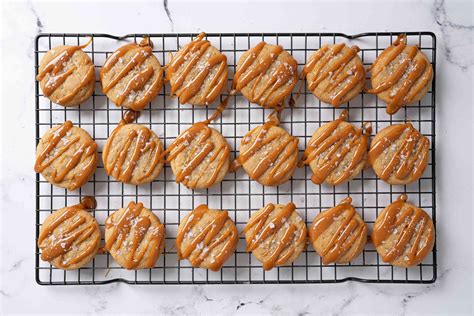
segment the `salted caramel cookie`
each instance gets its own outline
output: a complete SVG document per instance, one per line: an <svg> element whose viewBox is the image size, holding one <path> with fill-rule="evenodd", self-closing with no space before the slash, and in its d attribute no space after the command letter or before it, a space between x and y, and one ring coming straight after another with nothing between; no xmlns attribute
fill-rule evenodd
<svg viewBox="0 0 474 316"><path fill-rule="evenodd" d="M300 166L308 164L313 172L311 179L316 185L325 182L331 185L337 185L349 181L358 175L365 166L368 146L368 138L371 132L371 127L369 123L364 126L364 132L350 123L346 122L348 114L347 110L344 110L339 118L333 121L323 125L315 131L308 144L304 154L300 162Z"/></svg>
<svg viewBox="0 0 474 316"><path fill-rule="evenodd" d="M303 75L306 77L308 89L319 99L336 107L351 100L363 90L365 81L365 70L362 61L357 54L360 49L356 46L349 47L342 43L331 45L324 45L310 57L303 70Z"/></svg>
<svg viewBox="0 0 474 316"><path fill-rule="evenodd" d="M264 42L260 42L259 44L246 52L239 59L233 81L233 92L239 91L250 101L266 108L273 108L283 103L284 99L289 96L298 80L297 63L293 57L279 45L268 44Z"/></svg>
<svg viewBox="0 0 474 316"><path fill-rule="evenodd" d="M214 47L205 39L206 33L201 33L191 42L181 48L172 58L170 62L167 66L166 77L171 86L171 95L176 95L179 99L180 104L188 103L194 105L207 105L213 102L220 94L225 87L228 78L227 57Z"/></svg>
<svg viewBox="0 0 474 316"><path fill-rule="evenodd" d="M138 111L142 110L146 105L154 99L161 89L163 85L163 70L158 60L152 53L152 44L149 38L144 38L139 44L131 43L121 47L114 52L105 62L101 69L100 76L103 91L116 105Z"/></svg>
<svg viewBox="0 0 474 316"><path fill-rule="evenodd" d="M86 44L78 46L57 46L47 52L41 60L36 78L39 82L43 95L48 98L53 102L63 106L71 106L78 105L86 100L93 94L95 87L95 71L94 66L90 58L82 49L88 46L92 39L92 37Z"/></svg>
<svg viewBox="0 0 474 316"><path fill-rule="evenodd" d="M419 264L428 254L432 250L435 240L435 231L433 223L428 214L423 210L407 202L407 194L402 194L399 198L384 209L376 219L371 236L372 241L383 261L399 267L410 267Z"/></svg>
<svg viewBox="0 0 474 316"><path fill-rule="evenodd" d="M270 203L252 215L244 229L247 246L246 251L252 253L263 265L264 270L269 270L276 266L280 266L289 264L296 260L305 247L306 241L306 227L305 223L296 211L296 206L292 202L285 205Z"/></svg>
<svg viewBox="0 0 474 316"><path fill-rule="evenodd" d="M96 254L99 248L101 237L99 226L96 220L86 209L95 208L95 199L88 197L82 200L80 204L59 209L47 217L41 226L38 238L38 246L41 252L41 259L48 262L57 268L67 270L77 269L85 265L91 261Z"/></svg>
<svg viewBox="0 0 474 316"><path fill-rule="evenodd" d="M422 175L428 163L428 157L430 144L430 140L413 127L410 122L405 124L398 124L389 126L383 129L376 134L372 141L368 155L368 161L379 178L390 184L409 184L419 179Z"/></svg>
<svg viewBox="0 0 474 316"><path fill-rule="evenodd" d="M338 263L347 263L357 257L362 252L367 240L367 233L368 229L366 224L351 204L353 199L347 197L341 201L339 205L318 214L311 224L309 231L309 238L312 243L315 250L321 256L323 264Z"/></svg>
<svg viewBox="0 0 474 316"><path fill-rule="evenodd" d="M71 191L76 189L85 184L95 171L97 164L97 145L88 133L81 128L74 126L71 121L66 121L64 124L53 127L46 132L38 143L34 168L36 172L40 173L47 181L56 186L64 188Z"/></svg>
<svg viewBox="0 0 474 316"><path fill-rule="evenodd" d="M188 259L192 266L217 271L221 269L225 262L235 251L238 241L238 232L234 223L230 218L227 211L210 209L205 205L200 205L181 220L178 230L176 241L177 254L179 259Z"/></svg>
<svg viewBox="0 0 474 316"><path fill-rule="evenodd" d="M426 94L430 88L433 77L433 69L431 64L426 55L416 46L407 45L407 36L403 34L398 36L394 43L383 51L376 59L370 68L372 88L367 91L376 95L381 99L387 103L386 113L390 114L394 114L403 106L421 100Z"/></svg>

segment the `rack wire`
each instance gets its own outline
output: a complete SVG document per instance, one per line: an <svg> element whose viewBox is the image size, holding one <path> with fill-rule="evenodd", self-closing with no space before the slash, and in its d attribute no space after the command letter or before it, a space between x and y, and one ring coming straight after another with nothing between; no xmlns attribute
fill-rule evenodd
<svg viewBox="0 0 474 316"><path fill-rule="evenodd" d="M36 174L36 245L41 224L47 216L55 210L68 205L77 204L82 196L91 195L97 199L97 208L92 211L102 229L107 216L130 201L141 201L159 217L166 227L166 248L153 269L127 271L116 264L109 254L98 254L89 265L74 271L62 271L40 260L40 250L35 246L35 274L37 283L43 285L76 285L121 282L132 284L186 284L337 283L351 280L372 283L434 283L437 276L436 247L420 265L409 269L397 268L383 262L369 242L361 255L350 263L324 265L310 244L293 264L265 271L253 256L245 252L245 239L241 236L235 253L218 273L191 267L187 261L179 261L173 246L179 221L196 206L205 202L211 208L227 210L241 232L251 214L270 202L277 203L295 202L299 213L309 225L318 213L335 205L347 195L352 196L354 205L370 228L381 210L400 194L406 192L411 202L426 210L431 216L436 226L435 145L435 78L428 94L419 102L403 108L393 115L385 114L385 104L373 95L362 93L347 104L335 108L318 100L305 87L295 106L282 111L281 126L300 139L299 149L301 154L314 131L321 125L338 117L342 109L349 108L349 121L359 126L364 122L372 122L375 133L387 125L409 121L431 140L429 164L422 178L410 185L389 185L377 178L372 170L367 169L350 182L336 187L314 184L310 181L311 171L306 167L297 170L291 180L278 187L264 187L253 181L241 170L227 175L221 183L210 189L193 191L175 183L170 167L166 165L157 180L147 185L137 186L125 185L106 176L100 159L96 173L86 185L74 192L55 187ZM342 42L361 47L359 55L366 66L370 65L382 50L392 43L400 31L347 35L339 33L215 33L206 35L212 44L227 55L229 67L229 87L239 58L244 52L262 40L281 45L298 61L300 71L311 54L324 44ZM35 82L36 144L47 129L68 120L88 131L98 144L99 156L105 141L120 120L123 109L112 104L103 93L97 79L95 92L91 98L79 107L65 108L52 103L41 94L38 81ZM89 35L94 41L84 50L90 55L98 73L106 58L119 47L128 42L140 40L142 36L149 36L154 44L153 52L162 65L169 63L170 55L198 34L131 34L123 36L104 34L55 34L38 34L35 45L35 75L42 56L54 46L83 44ZM167 147L179 133L195 122L201 121L212 113L216 105L205 107L180 106L177 100L169 97L169 85L141 113L137 123L146 125L156 132ZM238 151L240 140L247 131L263 122L269 111L249 102L240 94L231 97L228 107L212 125L224 135L231 146L233 159ZM404 32L408 38L408 43L418 45L430 60L436 73L436 36L430 32Z"/></svg>

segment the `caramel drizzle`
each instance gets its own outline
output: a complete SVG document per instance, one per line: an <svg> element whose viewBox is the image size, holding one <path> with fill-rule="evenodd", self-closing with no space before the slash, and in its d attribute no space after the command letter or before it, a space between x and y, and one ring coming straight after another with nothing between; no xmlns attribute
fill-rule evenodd
<svg viewBox="0 0 474 316"><path fill-rule="evenodd" d="M186 247L182 247L185 236L193 227L197 225L209 209L206 205L200 205L192 211L182 229L180 229L176 238L177 254L179 259L188 259L193 267L198 267L211 253L213 249L222 244L223 245L218 254L210 260L210 269L214 271L218 271L233 252L238 240L238 233L235 225L228 225L228 229L223 231L225 224L229 220L228 211L219 211L216 217L205 226L192 240Z"/></svg>
<svg viewBox="0 0 474 316"><path fill-rule="evenodd" d="M419 49L415 46L407 46L407 39L405 33L397 37L393 44L382 52L377 58L371 67L373 70L372 77L375 78L390 66L395 59L407 49L406 58L402 59L400 63L394 66L389 77L377 86L368 90L368 93L376 94L387 90L392 89L391 96L391 100L387 104L387 114L395 114L403 105L413 102L416 95L421 92L424 87L428 84L432 77L433 71L431 66L424 58L413 61L419 52ZM398 89L394 87L399 84Z"/></svg>
<svg viewBox="0 0 474 316"><path fill-rule="evenodd" d="M355 152L350 162L338 178L334 182L335 186L347 180L357 166L364 158L366 154L368 139L371 132L371 127L369 123L364 126L365 131L363 135L361 129L356 129L352 124L345 127L336 132L339 125L343 122L347 120L348 111L344 110L341 115L337 120L328 123L326 130L320 136L309 143L299 164L300 167L310 164L313 160L318 159L317 169L315 169L311 179L316 184L322 184L327 178L340 164L351 150L355 147ZM326 151L327 153L323 158L322 156Z"/></svg>
<svg viewBox="0 0 474 316"><path fill-rule="evenodd" d="M427 213L418 208L409 207L402 211L402 209L406 202L407 198L407 194L401 194L397 200L388 206L380 224L375 226L372 233L371 238L375 246L378 247L383 243L393 234L398 232L398 236L396 242L393 246L382 258L384 262L392 262L397 258L404 254L405 250L409 247L407 255L404 260L408 265L412 265L422 260L428 253L431 249L432 241L434 237L434 232L429 226L430 219ZM421 244L424 231L427 227L428 235L424 243ZM413 244L410 247L409 242L415 237Z"/></svg>
<svg viewBox="0 0 474 316"><path fill-rule="evenodd" d="M91 172L96 167L96 157L95 157L97 145L92 139L83 141L85 142L74 152L69 160L61 170L52 169L51 178L54 183L58 183L63 181L69 172L80 164L84 164L82 168L74 175L70 185L68 187L69 190L73 190L84 184L87 180ZM55 131L51 133L45 141L47 145L37 157L35 162L34 171L40 173L48 167L56 160L63 156L64 153L73 145L80 140L80 135L70 139L65 138L66 134L73 126L72 121L68 121L57 127ZM63 138L68 142L53 155L51 153ZM85 162L90 156L91 158L87 163Z"/></svg>
<svg viewBox="0 0 474 316"><path fill-rule="evenodd" d="M48 73L50 76L42 89L45 96L49 96L54 93L58 87L60 87L73 72L77 69L76 66L72 66L65 70L66 63L71 59L75 52L88 46L92 42L93 38L91 36L89 40L86 44L77 46L66 46L61 53L46 64L41 72L37 75L36 80L41 81ZM59 99L57 103L64 103L69 101L85 86L94 78L94 66L91 64L89 69L85 76L80 81L78 85L68 94Z"/></svg>
<svg viewBox="0 0 474 316"><path fill-rule="evenodd" d="M344 53L340 53L346 45L343 43L333 45L330 49L329 46L324 46L311 56L308 62L303 69L303 77L315 70L315 75L313 79L308 82L308 88L313 91L326 79L330 80L323 92L334 91L330 97L332 106L339 106L344 96L356 86L360 82L365 79L365 71L363 66L358 63L347 72L343 72L346 65L357 56L357 52L360 50L357 46L353 46Z"/></svg>
<svg viewBox="0 0 474 316"><path fill-rule="evenodd" d="M379 177L383 180L387 180L394 172L395 177L400 180L404 179L411 174L413 178L418 179L422 174L426 168L429 148L429 140L413 127L411 123L406 123L392 126L390 132L376 141L372 143L368 155L368 163L373 165L379 156L389 147L405 134L404 138L394 154L386 165Z"/></svg>
<svg viewBox="0 0 474 316"><path fill-rule="evenodd" d="M93 200L95 208L95 199L91 197L85 197L80 204L65 208L61 215L54 220L50 225L41 229L38 239L38 247L42 250L41 257L42 261L51 261L59 257L59 259L56 265L60 268L65 269L74 264L78 263L93 253L100 241L100 234L96 234L93 240L88 247L87 247L73 258L65 260L64 257L71 249L74 244L78 249L82 243L89 239L98 228L98 224L95 220L85 226L87 219L77 213L91 206L90 201ZM40 246L44 241L51 236L58 227L71 218L70 226L67 229L63 229L60 233L59 237L46 246Z"/></svg>
<svg viewBox="0 0 474 316"><path fill-rule="evenodd" d="M318 216L312 224L309 233L309 237L314 243L334 222L335 224L337 218L346 212L346 218L341 223L324 249L319 253L322 258L323 264L328 264L336 262L341 259L362 236L367 235L367 226L356 219L357 214L355 209L351 204L352 200L350 196L341 201L339 205L328 210Z"/></svg>
<svg viewBox="0 0 474 316"><path fill-rule="evenodd" d="M246 251L251 252L257 248L265 241L269 238L271 243L278 242L278 246L272 251L271 246L264 255L265 257L262 261L264 270L269 270L276 266L285 264L294 253L298 245L305 241L306 235L306 228L302 229L296 237L295 232L299 228L294 224L284 225L287 226L282 238L278 241L274 240L276 234L296 209L295 203L289 203L276 213L272 220L265 224L271 215L275 210L275 205L271 203L266 205L263 209L253 216L245 227L243 232L247 232L253 227L255 227L251 234L246 235L247 246Z"/></svg>

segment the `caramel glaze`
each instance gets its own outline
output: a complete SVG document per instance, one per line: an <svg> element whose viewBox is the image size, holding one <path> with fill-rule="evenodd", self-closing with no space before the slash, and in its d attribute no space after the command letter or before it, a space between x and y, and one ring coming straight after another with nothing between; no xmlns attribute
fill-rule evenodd
<svg viewBox="0 0 474 316"><path fill-rule="evenodd" d="M327 245L319 254L322 258L323 264L328 264L336 262L341 259L362 236L366 236L368 229L366 224L356 219L357 214L355 208L351 205L352 199L349 196L341 201L339 205L324 212L317 216L311 226L309 232L309 238L314 242L335 222L335 218L337 218L346 212L345 219L341 223Z"/></svg>
<svg viewBox="0 0 474 316"><path fill-rule="evenodd" d="M51 261L59 257L60 259L54 264L59 268L66 269L72 265L77 264L97 250L101 238L99 233L92 237L93 233L99 230L98 222L95 219L86 226L87 218L81 215L80 211L90 208L94 208L96 203L94 197L85 197L79 204L56 211L62 213L58 217L47 226L43 226L38 237L38 247L42 250L41 259L44 261ZM79 253L73 258L66 260L63 259L64 255L70 251L73 246L79 248L82 243L90 239L93 238L89 246ZM71 222L66 229L60 230L60 234L54 241L44 246L41 245L45 240L51 236L58 227L67 221Z"/></svg>
<svg viewBox="0 0 474 316"><path fill-rule="evenodd" d="M407 38L405 33L397 37L393 44L382 52L377 58L371 67L372 71L372 78L375 78L391 66L390 76L377 86L368 90L368 93L377 94L392 89L391 100L387 102L387 114L395 114L403 105L413 102L416 95L420 93L431 80L433 75L433 68L425 58L421 58L414 60L419 53L422 54L416 46L407 46ZM406 58L402 58L400 63L392 65L392 62L402 53L406 54ZM398 91L396 87L398 84Z"/></svg>
<svg viewBox="0 0 474 316"><path fill-rule="evenodd" d="M179 98L180 103L185 104L201 90L206 79L214 67L218 67L217 71L210 81L208 87L203 93L201 103L208 104L213 102L220 93L222 88L227 80L227 57L223 54L213 55L206 61L205 66L194 75L192 80L183 87L186 78L197 65L199 61L206 51L211 45L209 41L204 39L206 33L202 32L189 44L182 48L167 66L166 76L168 81L172 82L171 95L176 94ZM188 59L189 62L179 75L175 78L180 68Z"/></svg>
<svg viewBox="0 0 474 316"><path fill-rule="evenodd" d="M348 116L348 111L344 110L339 118L332 122L328 123L326 130L318 137L309 143L299 164L300 167L310 164L313 160L318 159L318 163L311 179L315 184L322 184L326 179L339 165L344 159L347 154L355 147L356 149L351 161L346 167L343 173L334 181L334 186L344 182L351 177L352 173L360 162L364 159L367 151L368 139L371 132L371 127L369 123L364 126L364 132L362 135L362 129L357 129L351 124L335 132L340 124L346 121ZM322 159L321 155L327 151L327 154Z"/></svg>
<svg viewBox="0 0 474 316"><path fill-rule="evenodd" d="M296 208L295 203L289 203L276 213L272 220L265 224L271 215L275 210L275 205L271 203L266 206L250 219L244 229L245 234L254 227L252 234L246 235L247 246L246 251L251 252L260 246L265 240L271 238L272 242L279 230L287 226L282 238L278 241L278 246L272 251L271 247L265 254L265 257L262 261L264 270L269 270L276 266L283 265L288 261L295 252L297 247L306 240L306 231L305 226L299 233L294 235L298 228L295 224L284 225Z"/></svg>
<svg viewBox="0 0 474 316"><path fill-rule="evenodd" d="M106 229L112 229L111 233L105 241L105 249L110 252L112 248L119 249L124 246L127 249L124 267L127 269L136 269L144 259L146 253L148 252L148 256L143 265L144 268L153 268L160 253L165 231L164 225L160 223L153 224L149 218L145 216L140 216L143 209L143 203L136 203L131 201L120 217L115 222L112 216L108 217L105 223ZM133 233L131 243L123 244L128 235Z"/></svg>
<svg viewBox="0 0 474 316"><path fill-rule="evenodd" d="M53 170L51 178L54 183L58 183L63 181L69 172L77 166L82 163L83 167L75 174L71 184L66 188L69 190L74 190L83 185L87 180L91 172L96 166L97 159L96 155L97 145L92 139L84 140L84 142L73 154L62 170ZM80 136L68 139L65 137L69 130L72 129L73 125L71 121L66 121L47 137L46 141L47 145L39 154L36 159L34 168L35 172L40 173L50 166L55 160L60 159L67 150L81 138ZM67 143L53 155L51 154L58 144L63 138L67 139ZM89 162L85 162L90 157Z"/></svg>
<svg viewBox="0 0 474 316"><path fill-rule="evenodd" d="M42 88L42 90L45 96L50 96L58 87L62 85L71 74L77 69L75 65L65 69L65 67L76 51L80 50L88 46L92 41L92 36L86 44L78 46L65 46L64 50L57 56L47 63L37 76L37 80L40 81L48 74L50 75L47 82ZM80 81L79 85L74 88L71 92L58 100L59 103L64 103L70 100L78 93L80 89L87 85L95 77L95 72L93 64L91 64L87 73Z"/></svg>
<svg viewBox="0 0 474 316"><path fill-rule="evenodd" d="M390 132L372 142L368 155L368 163L373 165L379 156L388 148L404 135L403 139L395 152L383 170L378 176L383 180L387 180L393 173L397 179L402 180L409 176L417 180L422 174L426 168L430 142L428 138L424 136L409 123L406 124L392 125Z"/></svg>
<svg viewBox="0 0 474 316"><path fill-rule="evenodd" d="M393 248L388 251L382 258L384 262L392 262L404 253L407 247L410 247L404 261L410 266L421 262L431 249L434 237L434 232L431 228L427 228L431 220L426 212L419 208L413 207L409 207L402 210L407 200L407 195L402 193L397 200L388 206L381 216L383 215L381 222L375 225L371 237L373 244L377 247L383 243L398 229L398 236ZM422 245L422 238L426 227L428 230L428 234L424 243ZM414 237L413 244L409 244Z"/></svg>
<svg viewBox="0 0 474 316"><path fill-rule="evenodd" d="M182 247L185 236L195 226L199 223L203 217L209 210L207 205L200 205L194 209L188 217L182 229L179 230L176 239L177 254L179 259L188 259L194 267L199 267L202 262L212 253L212 250L221 245L222 246L218 254L212 257L210 261L210 269L214 271L218 271L233 252L238 242L238 233L234 224L225 226L226 222L230 220L227 211L219 211L218 215L209 222L192 240L187 247Z"/></svg>
<svg viewBox="0 0 474 316"><path fill-rule="evenodd" d="M315 75L313 79L308 82L308 88L312 91L318 87L325 79L331 80L324 89L324 92L331 92L331 105L336 106L341 105L344 96L358 84L365 79L365 69L361 63L357 63L347 72L343 71L346 65L350 63L352 59L356 58L360 48L354 45L344 53L340 52L347 46L342 42L331 47L327 45L320 48L316 53L312 55L303 69L303 77L314 71Z"/></svg>

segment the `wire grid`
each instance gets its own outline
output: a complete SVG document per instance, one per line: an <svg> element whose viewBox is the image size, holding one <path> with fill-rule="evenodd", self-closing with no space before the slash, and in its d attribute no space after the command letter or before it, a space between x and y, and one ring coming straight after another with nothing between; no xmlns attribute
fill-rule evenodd
<svg viewBox="0 0 474 316"><path fill-rule="evenodd" d="M140 186L124 185L105 175L101 158L96 172L89 182L77 191L71 192L55 187L36 174L36 243L42 221L53 211L68 205L77 204L82 196L91 195L97 199L97 208L92 211L103 231L105 219L114 211L132 201L140 201L157 215L166 226L166 249L154 268L130 272L117 265L109 254L98 254L89 265L74 271L62 271L40 260L40 251L36 245L36 281L43 285L104 284L114 282L123 282L133 284L155 284L316 283L336 283L350 280L373 283L434 283L437 275L436 246L421 265L408 269L397 268L383 262L376 252L372 244L368 243L361 255L349 264L323 264L311 245L290 265L265 271L253 256L245 252L245 240L242 235L235 253L218 272L191 267L186 260L178 261L174 245L178 223L187 213L199 204L206 203L211 208L227 210L241 232L251 214L268 203L286 203L292 201L297 205L297 210L309 226L318 213L335 205L347 195L352 197L354 205L371 229L378 213L401 193L407 192L410 202L426 210L436 225L435 156L435 79L432 88L420 102L404 107L392 116L386 114L385 104L373 95L362 93L349 103L335 108L316 99L305 87L294 107L283 110L281 126L300 139L299 150L301 155L313 132L321 125L338 117L343 109L349 108L349 121L360 127L363 122L372 122L374 133L389 125L409 121L431 140L429 164L422 178L409 186L389 185L377 178L371 169L364 170L358 177L341 186L315 185L310 181L311 173L308 167L297 169L292 179L279 187L264 187L253 181L242 170L228 174L221 183L207 190L192 191L176 183L170 167L166 165L158 178L150 184ZM339 33L314 33L208 34L207 38L228 57L230 86L238 58L247 50L261 41L282 45L298 62L300 72L311 54L324 44L340 42L358 45L361 49L359 55L368 67L380 52L394 41L398 32L367 33L350 36ZM97 75L95 95L79 107L65 108L52 103L42 95L36 80L36 144L48 128L68 120L88 131L97 142L100 156L105 140L121 119L123 109L112 104L103 93ZM106 58L119 47L131 41L137 42L145 35L149 36L154 44L153 52L163 66L169 62L171 54L187 43L197 34L132 34L119 37L106 34L41 34L36 37L35 64L37 75L39 61L48 50L57 45L77 45L85 42L88 35L93 37L92 43L84 50L90 55L98 73ZM137 122L149 126L168 147L179 133L194 123L203 120L213 112L217 103L208 107L193 107L189 105L179 105L177 99L169 97L169 85L143 110ZM241 138L247 131L262 123L270 111L249 102L241 95L234 95L222 116L211 125L224 135L232 148L232 159L237 155ZM427 55L436 71L436 36L430 32L406 32L409 44L416 44Z"/></svg>

